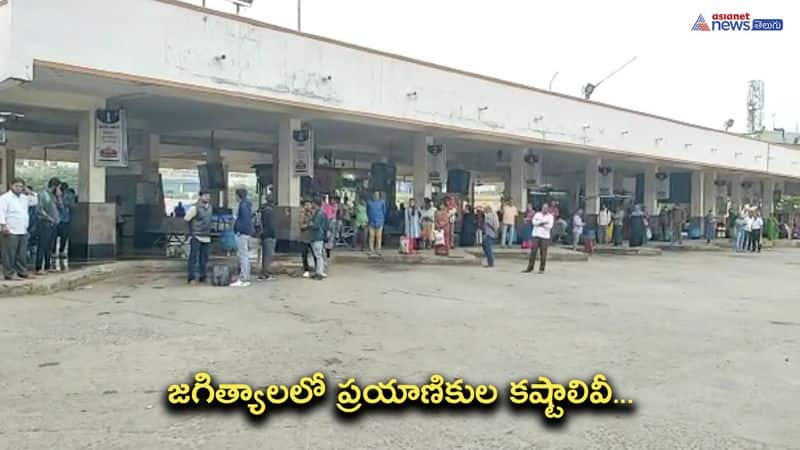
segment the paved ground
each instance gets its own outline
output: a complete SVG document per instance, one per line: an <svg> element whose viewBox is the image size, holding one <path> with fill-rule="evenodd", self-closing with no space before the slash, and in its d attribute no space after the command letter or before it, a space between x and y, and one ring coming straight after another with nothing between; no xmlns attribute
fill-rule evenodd
<svg viewBox="0 0 800 450"><path fill-rule="evenodd" d="M546 275L521 275L520 261L503 260L495 270L472 266L457 267L340 265L331 269L331 279L321 282L289 278L244 289L185 286L179 274L146 275L106 281L84 289L45 296L0 298L0 337L0 447L12 449L348 448L599 448L797 448L800 387L800 289L796 283L800 250L784 249L756 255L721 253L666 253L659 257L593 257L589 263L554 263ZM327 374L330 394L336 394L334 383L349 375L373 382L394 376L418 384L434 370L474 382L506 383L510 380L546 374L559 381L605 371L621 396L634 399L637 410L632 414L567 411L567 421L559 428L544 426L537 413L510 413L504 400L494 413L403 413L366 415L356 422L342 422L334 413L334 396L306 415L278 411L256 426L240 414L168 414L163 403L167 384L184 381L198 369L209 369L219 382L286 383L319 369Z"/></svg>

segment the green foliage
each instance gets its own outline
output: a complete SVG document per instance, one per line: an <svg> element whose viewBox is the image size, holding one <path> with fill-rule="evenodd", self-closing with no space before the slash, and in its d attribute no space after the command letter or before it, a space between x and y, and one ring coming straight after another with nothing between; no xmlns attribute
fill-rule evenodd
<svg viewBox="0 0 800 450"><path fill-rule="evenodd" d="M32 186L37 192L45 188L50 178L55 177L66 183L77 191L78 177L78 165L60 163L55 166L51 166L42 161L31 161L17 160L15 171L15 175L24 179L27 185Z"/></svg>

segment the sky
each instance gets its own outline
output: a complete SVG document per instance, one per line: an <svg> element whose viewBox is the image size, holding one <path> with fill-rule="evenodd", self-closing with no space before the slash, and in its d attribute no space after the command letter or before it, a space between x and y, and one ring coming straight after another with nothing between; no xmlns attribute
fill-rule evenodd
<svg viewBox="0 0 800 450"><path fill-rule="evenodd" d="M512 0L475 1L435 0L374 1L362 0L302 0L302 31L435 63L546 89L556 71L551 90L580 97L583 84L595 83L635 56L637 60L596 88L593 100L719 129L728 118L735 119L731 131L746 132L748 80L756 79L765 81L764 126L794 132L800 123L800 2L789 0L668 1ZM699 32L690 30L701 13L709 24L713 13L748 13L754 18L783 18L785 30L753 32ZM297 0L254 0L254 6L243 11L242 15L289 28L297 28ZM231 12L236 8L224 0L206 0L208 7ZM185 0L198 5L202 0Z"/></svg>

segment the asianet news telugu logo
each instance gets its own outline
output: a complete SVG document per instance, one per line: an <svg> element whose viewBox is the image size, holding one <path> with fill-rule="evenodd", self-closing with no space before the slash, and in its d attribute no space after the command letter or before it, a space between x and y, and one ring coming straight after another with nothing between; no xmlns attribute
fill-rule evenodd
<svg viewBox="0 0 800 450"><path fill-rule="evenodd" d="M710 27L701 13L690 30L694 31L779 31L783 29L783 19L752 19L750 13L714 13L711 17L711 23Z"/></svg>

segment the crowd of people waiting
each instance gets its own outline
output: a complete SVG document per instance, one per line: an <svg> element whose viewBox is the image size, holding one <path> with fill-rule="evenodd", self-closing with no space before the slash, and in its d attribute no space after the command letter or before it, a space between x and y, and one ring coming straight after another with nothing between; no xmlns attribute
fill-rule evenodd
<svg viewBox="0 0 800 450"><path fill-rule="evenodd" d="M13 178L8 190L0 196L0 249L3 276L6 281L20 280L35 276L43 276L50 272L58 270L57 260L66 259L70 235L71 219L77 200L76 191L55 177L48 181L46 188L38 193L21 178Z"/></svg>
<svg viewBox="0 0 800 450"><path fill-rule="evenodd" d="M519 212L510 200L505 200L497 213L489 206L458 205L455 196L445 196L436 202L426 197L420 207L412 198L406 206L401 204L401 253L408 253L418 249L433 249L436 255L448 256L457 241L461 247L482 246L489 266L494 266L493 247L496 238L504 248L520 243L522 248L531 249L530 272L537 254L541 261L540 270L544 270L548 243L572 244L573 249L582 244L585 252L591 253L595 242L620 246L625 238L633 248L654 239L681 244L688 217L686 209L680 205L662 208L657 216L651 217L642 205L618 206L613 211L603 205L596 219L596 227L587 226L587 219L580 208L567 220L557 202L546 203L537 210L529 203L522 219L523 226L518 241L516 225ZM75 191L57 178L50 179L45 190L37 193L20 178L15 178L7 192L0 196L0 250L5 280L12 280L45 274L57 268L54 261L65 258L69 240L72 212L77 202ZM321 280L327 277L325 268L332 249L340 245L348 245L374 255L381 255L388 208L382 192L373 192L370 198L359 198L351 204L346 197L328 196L304 201L299 223L303 277ZM245 189L238 189L239 205L234 226L240 266L239 276L232 286L247 286L250 282L249 242L252 236L260 237L263 255L261 277L270 280L269 268L275 249L276 238L273 208L269 203L256 213ZM188 282L206 281L212 212L209 192L200 192L198 202L187 210L181 205L176 214L188 223L190 248L187 269ZM729 234L737 251L759 252L765 226L778 227L773 222L765 222L758 208L745 206L738 211L729 211ZM716 238L718 225L716 218L710 210L704 219L704 239L709 243Z"/></svg>

